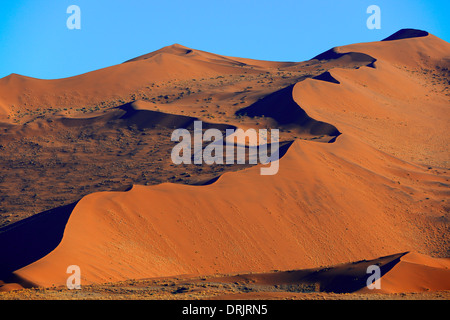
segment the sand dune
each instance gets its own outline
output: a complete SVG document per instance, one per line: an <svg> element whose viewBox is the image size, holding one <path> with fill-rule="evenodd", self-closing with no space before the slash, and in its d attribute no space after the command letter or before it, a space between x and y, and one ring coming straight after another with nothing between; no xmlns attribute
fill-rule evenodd
<svg viewBox="0 0 450 320"><path fill-rule="evenodd" d="M169 54L184 57L193 60L202 61L220 65L231 66L248 66L260 68L274 68L291 67L299 64L296 62L279 62L258 60L234 57L230 57L207 52L205 51L193 49L175 43L174 45L168 46L153 52L127 61L128 62L146 60L159 56L162 54Z"/></svg>
<svg viewBox="0 0 450 320"><path fill-rule="evenodd" d="M275 126L295 129L313 135L325 135L330 136L330 140L335 138L340 135L340 133L337 128L332 125L312 119L293 99L293 86L290 86L267 96L248 107L241 109L235 113L239 116L260 117L270 117L276 121Z"/></svg>
<svg viewBox="0 0 450 320"><path fill-rule="evenodd" d="M450 289L450 259L438 259L416 253L408 253L400 258L397 264L381 278L381 288L377 293L394 293L417 292L442 291ZM370 289L363 287L359 292L367 293Z"/></svg>
<svg viewBox="0 0 450 320"><path fill-rule="evenodd" d="M445 88L445 73L442 74L443 84L436 87L426 85L430 78L437 79L441 69L449 66L446 57L450 58L450 44L431 35L424 37L393 41L351 45L336 48L337 52L358 51L367 53L376 58L375 68L367 67L352 70L338 68L330 70L328 74L340 84L309 79L296 84L293 90L294 100L306 110L310 116L317 120L329 123L337 127L342 132L357 135L373 146L408 161L448 168L448 157L446 131L449 125L450 113L448 106L448 92Z"/></svg>
<svg viewBox="0 0 450 320"><path fill-rule="evenodd" d="M65 79L44 80L13 74L0 79L0 121L8 121L7 116L18 110L22 112L51 107L58 108L94 106L109 101L120 99L145 88L157 82L215 76L222 74L239 74L243 72L243 67L247 73L256 73L261 72L253 69L245 63L231 60L217 55L209 54L214 58L206 58L192 50L194 57L186 59L185 55L180 55L180 46L176 45L164 48L148 57L136 60ZM280 64L262 63L261 68L268 66L274 67Z"/></svg>
<svg viewBox="0 0 450 320"><path fill-rule="evenodd" d="M164 184L152 187L134 186L131 191L92 194L82 199L73 210L60 245L46 257L15 272L18 276L44 286L65 284L67 265L78 264L83 271L83 279L86 283L124 280L130 278L163 276L190 273L205 274L219 272L261 271L273 269L304 268L345 262L408 250L414 248L425 250L430 243L425 243L421 227L436 228L428 225L427 218L410 208L413 196L404 191L414 189L414 179L402 180L403 186L398 188L392 176L395 171L405 167L413 174L427 174L421 169L404 163L363 144L354 138L342 136L334 144L320 144L312 142L295 142L280 162L280 172L272 177L260 176L258 168L253 168L237 173L223 175L216 183L202 187ZM366 181L379 185L376 194ZM438 182L446 179L433 177Z"/></svg>
<svg viewBox="0 0 450 320"><path fill-rule="evenodd" d="M114 284L115 292L118 299L123 298L145 299L149 293L153 297L176 299L195 298L222 300L244 299L329 298L344 293L343 299L387 299L398 298L399 292L403 298L414 293L419 298L432 298L438 296L429 294L435 292L440 293L444 299L448 295L450 268L450 259L436 259L413 252L406 252L378 258L371 260L364 260L324 267L296 270L243 273L204 275L181 275L174 277L164 277L134 280L130 280ZM8 299L16 299L22 296L22 285L15 283L0 283L0 292L10 292L2 296ZM90 286L76 296L81 299L92 299L92 293L100 294L104 290L109 289L107 284L97 284ZM380 275L379 288L371 290L367 288L368 277L372 274L367 270L374 265L380 267ZM71 296L66 290L58 287L54 289L47 288L46 295L62 298L66 295ZM142 287L146 287L146 293L142 292ZM121 287L127 288L122 293ZM135 294L134 289L140 294Z"/></svg>
<svg viewBox="0 0 450 320"><path fill-rule="evenodd" d="M151 186L135 185L127 192L93 192L71 206L57 210L60 214L38 216L1 230L0 241L18 244L21 250L2 249L2 270L23 282L43 286L65 286L68 265L80 265L83 284L111 282L137 278L165 277L183 274L205 275L209 274L267 272L274 270L322 269L326 266L336 266L321 273L307 274L311 282L318 282L324 291L347 292L365 290L361 284L363 268L374 261L383 266L383 293L450 290L448 261L430 257L448 257L448 143L447 132L450 116L448 106L448 74L450 44L432 35L412 30L403 30L383 41L332 48L304 63L258 61L217 55L176 45L170 46L119 65L70 78L57 80L40 80L14 75L0 79L0 106L5 122L14 105L35 108L42 104L79 106L118 99L145 86L161 85L174 79L195 81L182 83L183 88L192 85L200 77L214 77L194 96L181 94L172 99L168 94L162 112L152 102L135 99L81 117L52 113L52 120L67 126L80 121L87 121L92 125L118 119L141 129L155 126L188 128L195 119L208 119L205 115L197 117L192 115L213 100L223 122L211 117L210 127L250 127L254 124L280 129L295 142L284 141L287 150L279 162L279 173L273 176L260 176L260 165L224 174L198 186L166 183ZM280 273L264 276L248 276L257 281L294 283L293 276L307 276L304 270L297 273ZM50 237L40 239L40 235L43 218L56 228ZM184 107L194 101L198 102L191 114L183 115ZM280 86L274 86L274 72L278 72ZM28 124L38 131L40 120ZM20 239L27 230L35 230L26 238ZM30 240L37 249L25 249ZM224 75L229 75L229 86L224 85ZM245 78L240 83L233 76ZM359 274L357 282L349 280ZM311 137L322 139L320 144ZM209 85L209 92L202 92Z"/></svg>
<svg viewBox="0 0 450 320"><path fill-rule="evenodd" d="M425 31L413 29L401 29L401 30L382 40L383 41L389 41L405 39L412 38L424 37L429 35L429 33Z"/></svg>
<svg viewBox="0 0 450 320"><path fill-rule="evenodd" d="M368 275L367 268L372 265L376 265L380 267L381 277L381 282L384 283L384 276L394 268L396 267L400 260L404 255L410 253L399 253L371 260L364 260L358 261L320 268L298 270L280 271L265 273L244 274L215 278L214 281L227 283L240 282L250 283L251 285L268 286L276 286L279 288L289 288L292 292L315 291L341 293L347 293L360 291L364 288L366 288ZM370 292L368 288L366 292Z"/></svg>
<svg viewBox="0 0 450 320"><path fill-rule="evenodd" d="M176 129L179 128L186 128L193 129L193 122L201 120L199 118L180 115L173 114L169 114L152 110L153 105L144 101L138 101L118 107L125 112L119 119L124 120L130 125L136 125L139 129L159 126ZM215 128L221 130L232 129L236 129L236 127L230 125L217 123L211 123L202 121L202 126L204 129Z"/></svg>
<svg viewBox="0 0 450 320"><path fill-rule="evenodd" d="M249 283L251 287L265 286L270 287L275 286L279 289L288 288L290 292L315 291L341 293L349 293L353 292L364 293L406 293L449 290L450 286L450 259L439 259L433 258L413 252L406 252L369 260L356 261L351 263L313 269L283 271L267 273L243 274L226 277L213 278L215 282L231 283L240 282ZM381 272L380 289L367 289L367 281L368 277L367 268L372 265L379 265Z"/></svg>

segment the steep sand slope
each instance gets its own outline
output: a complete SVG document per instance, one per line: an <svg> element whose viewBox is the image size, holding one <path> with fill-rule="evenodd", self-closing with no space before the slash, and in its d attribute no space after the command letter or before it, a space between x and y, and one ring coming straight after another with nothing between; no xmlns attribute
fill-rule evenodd
<svg viewBox="0 0 450 320"><path fill-rule="evenodd" d="M429 175L420 168L405 163L365 145L356 138L342 135L334 144L320 144L312 142L295 142L280 162L280 170L276 176L260 176L258 166L237 173L225 174L214 184L202 187L165 184L150 187L136 186L129 192L94 193L82 199L73 210L60 245L46 257L16 272L18 276L40 285L64 285L67 266L74 264L81 266L83 283L100 282L191 273L202 274L221 272L258 271L314 267L370 258L415 249L427 252L438 247L440 226L433 221L440 214L432 209L426 214L419 212L418 199L408 193L415 190L414 181L417 176L438 183L445 179ZM403 177L401 186L393 179L399 170L406 170L411 174ZM439 191L439 187L431 184L429 192Z"/></svg>

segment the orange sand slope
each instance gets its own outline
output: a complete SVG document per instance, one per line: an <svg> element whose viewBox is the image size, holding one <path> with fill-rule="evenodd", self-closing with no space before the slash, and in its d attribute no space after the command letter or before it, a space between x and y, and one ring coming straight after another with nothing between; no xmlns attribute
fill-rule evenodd
<svg viewBox="0 0 450 320"><path fill-rule="evenodd" d="M333 134L342 133L331 143L296 140L279 162L279 173L273 176L261 176L259 167L222 175L216 182L205 186L191 186L166 183L155 186L134 186L129 192L104 192L90 194L79 201L71 213L60 244L46 256L16 271L16 276L41 286L64 285L68 276L65 271L70 264L80 266L83 284L185 274L205 274L239 272L266 272L273 269L281 270L311 268L385 256L408 251L441 257L448 256L448 171L447 130L449 122L448 96L434 86L427 86L429 79L419 71L425 68L447 65L450 54L450 44L431 35L421 37L340 47L320 58L333 59L367 60L368 65L355 70L336 68L318 79L307 79L282 92L283 101L269 100L254 106L255 110L262 106L259 115L267 113L280 123L277 113L292 100L316 122L327 123L326 132ZM418 253L404 256L383 278L385 292L448 289L448 262L439 262ZM120 90L109 83L106 75L135 67L136 76L158 77L184 67L185 58L179 55L154 53L123 64L76 78L80 84L102 78L106 90ZM205 53L194 55L196 70L183 70L186 74L207 72L217 56ZM219 57L221 68L233 73L235 61L243 60ZM192 54L187 48L176 46L168 49L188 56ZM161 69L145 70L145 64L155 60ZM13 76L0 81L26 81ZM429 168L423 163L432 163L439 168ZM347 52L356 52L361 54L339 55Z"/></svg>

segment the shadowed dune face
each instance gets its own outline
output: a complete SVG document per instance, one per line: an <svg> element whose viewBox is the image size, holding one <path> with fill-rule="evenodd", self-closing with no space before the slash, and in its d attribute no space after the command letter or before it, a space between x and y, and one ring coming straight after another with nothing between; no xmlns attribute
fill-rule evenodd
<svg viewBox="0 0 450 320"><path fill-rule="evenodd" d="M340 135L340 133L336 127L327 123L317 121L308 116L306 112L295 102L292 96L293 86L289 86L262 99L250 106L237 111L236 113L238 116L261 117L269 117L274 119L278 126L284 126L314 135L323 135L330 136L330 139L334 138Z"/></svg>
<svg viewBox="0 0 450 320"><path fill-rule="evenodd" d="M442 291L449 287L450 260L432 258L413 252L407 252L383 257L372 260L364 260L322 268L282 271L273 271L265 273L251 273L220 275L208 275L196 276L188 275L148 279L130 280L114 284L114 299L212 299L216 300L251 299L328 299L332 298L357 299L398 299L400 293L409 299L446 299L449 291ZM111 287L107 284L98 284L85 287L75 296L79 299L91 299L96 296L101 297L106 292L111 294ZM371 290L366 287L368 278L367 269L372 266L380 267L380 289ZM75 297L69 290L58 287L46 289L44 298L54 298ZM35 293L16 291L15 292L3 293L2 297L8 299L20 299L25 297L39 300L39 295ZM15 283L9 283L4 285L0 285L0 291L21 290L21 286ZM339 293L347 293L341 297ZM324 291L330 295L323 295ZM437 291L435 295L431 293Z"/></svg>
<svg viewBox="0 0 450 320"><path fill-rule="evenodd" d="M40 213L13 225L6 227L0 229L0 257L2 258L0 264L0 279L5 279L14 271L32 263L42 258L56 248L62 239L66 224L73 210L77 203L75 203Z"/></svg>
<svg viewBox="0 0 450 320"><path fill-rule="evenodd" d="M76 113L53 111L3 126L5 141L0 146L4 167L15 169L0 176L0 183L19 173L26 177L30 167L41 160L40 150L54 150L57 157L37 168L48 175L69 176L65 182L52 183L54 192L80 195L81 190L66 189L68 182L85 187L80 202L58 209L59 215L44 214L0 230L4 241L36 241L34 249L19 253L10 248L3 251L6 263L2 265L2 272L40 286L65 285L67 277L66 270L69 265L80 265L83 284L175 275L260 272L276 269L310 269L365 259L378 259L387 283L386 292L419 290L428 282L430 288L449 288L436 285L436 279L448 276L448 270L422 256L397 253L413 251L441 257L448 256L448 127L448 60L450 45L432 35L403 31L386 41L336 47L304 63L279 63L221 56L174 45L116 66L73 78L46 81L13 75L0 80L0 107L12 114L12 104L25 102L21 89L30 86L37 90L33 107L48 100L54 105L69 103L78 108L85 103L100 103L99 109ZM273 176L260 176L260 166L234 167L193 167L191 172L170 163L170 133L175 127L190 128L197 118L205 122L205 128L281 128L284 155L279 161L279 172ZM362 272L368 260L306 275L304 271L289 274L311 282L318 282L325 292L355 292L363 287ZM39 228L22 239L20 235L47 221L48 216L54 218L47 228L53 228L51 237L38 242ZM117 188L103 187L101 178L110 180L110 184L135 185L126 192L114 192ZM12 149L23 145L33 150L19 163ZM403 272L422 281L420 285L404 286ZM83 169L82 173L63 169L68 165ZM288 283L297 281L284 274L272 277L286 277ZM27 187L17 184L17 190L28 192ZM423 276L428 272L438 274L437 278ZM40 96L43 91L53 92L50 97Z"/></svg>
<svg viewBox="0 0 450 320"><path fill-rule="evenodd" d="M182 115L172 114L156 111L151 109L152 105L144 101L137 101L125 104L111 109L105 114L89 117L77 118L61 117L54 120L68 127L80 127L86 125L98 125L101 123L105 125L117 123L123 126L133 126L140 130L151 129L157 127L171 129L184 128L188 128L192 129L194 121L200 121L200 118L191 117ZM229 125L217 123L211 123L205 122L203 126L205 129L214 128L223 131L227 129L236 129L236 127Z"/></svg>
<svg viewBox="0 0 450 320"><path fill-rule="evenodd" d="M320 80L332 83L339 84L341 83L331 75L329 71L326 72L315 77L312 79Z"/></svg>
<svg viewBox="0 0 450 320"><path fill-rule="evenodd" d="M193 125L194 121L202 121L198 118L173 114L169 114L149 109L149 105L142 101L131 103L118 107L126 113L119 118L124 121L129 125L136 125L139 129L148 128L153 128L158 126L175 129L180 128L189 129L193 129ZM235 126L217 123L212 123L204 122L202 126L205 129L209 129L213 128L223 131L227 129L236 129Z"/></svg>
<svg viewBox="0 0 450 320"><path fill-rule="evenodd" d="M367 287L367 280L368 276L367 271L368 267L375 265L380 268L381 282L383 282L383 277L394 268L397 266L401 259L406 253L401 253L372 260L365 260L322 268L284 271L279 272L248 274L226 277L213 278L215 282L233 283L234 282L244 282L249 283L253 286L275 286L278 288L289 288L290 291L296 291L300 292L304 291L311 292L318 291L323 292L346 293L356 292Z"/></svg>
<svg viewBox="0 0 450 320"><path fill-rule="evenodd" d="M382 40L383 41L389 41L405 39L411 38L424 37L429 35L429 33L425 31L414 29L402 29L388 37Z"/></svg>
<svg viewBox="0 0 450 320"><path fill-rule="evenodd" d="M424 292L448 290L450 286L450 258L443 258L439 259L420 254L416 252L410 252L400 257L396 263L381 279L381 288L378 293L394 293L417 292ZM369 292L369 288L363 287L358 292L366 293Z"/></svg>
<svg viewBox="0 0 450 320"><path fill-rule="evenodd" d="M268 273L242 274L220 277L203 278L203 282L208 282L228 284L245 284L247 291L254 294L259 293L278 292L295 292L364 293L403 293L448 290L450 283L450 271L449 267L450 259L438 259L429 257L413 252L407 252L386 256L371 260L364 260L321 268L272 272ZM378 266L380 270L380 289L368 289L367 284L368 276L367 272L368 266ZM224 297L217 297L226 299L233 298L233 294L229 294Z"/></svg>
<svg viewBox="0 0 450 320"><path fill-rule="evenodd" d="M364 63L367 65L372 65L376 60L376 59L366 54L359 52L350 52L342 53L338 52L336 48L331 49L318 55L310 60L337 60L337 62L352 63L358 62L359 63Z"/></svg>

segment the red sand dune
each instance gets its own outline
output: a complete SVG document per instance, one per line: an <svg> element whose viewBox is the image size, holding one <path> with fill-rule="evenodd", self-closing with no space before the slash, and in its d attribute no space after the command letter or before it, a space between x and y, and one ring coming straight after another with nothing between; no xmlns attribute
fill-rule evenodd
<svg viewBox="0 0 450 320"><path fill-rule="evenodd" d="M50 80L44 80L13 74L0 79L0 121L7 121L12 110L23 110L27 108L70 107L98 105L103 102L121 98L158 82L215 76L225 74L259 73L266 68L271 68L295 66L295 63L261 61L257 60L227 57L187 48L180 45L174 44L144 56L133 59L124 63L69 78Z"/></svg>
<svg viewBox="0 0 450 320"><path fill-rule="evenodd" d="M442 167L448 167L448 140L446 132L449 125L450 113L448 96L440 92L436 92L427 84L426 71L437 66L450 68L450 44L430 34L430 36L394 41L357 44L334 48L340 53L356 51L376 57L375 68L365 67L358 69L334 69L329 72L341 84L308 79L297 84L293 90L294 100L314 119L327 122L335 126L342 132L356 135L375 147L408 161L431 164Z"/></svg>
<svg viewBox="0 0 450 320"><path fill-rule="evenodd" d="M359 44L336 48L319 58L364 61L367 65L353 70L336 68L320 78L304 80L280 93L281 100L266 100L252 107L261 115L268 114L280 124L284 112L298 106L297 118L290 124L299 129L311 128L311 120L326 124L326 134L342 132L332 144L296 140L280 161L278 175L261 177L259 167L222 175L215 183L203 186L191 186L166 183L155 186L134 186L129 192L104 192L90 194L79 201L71 213L60 244L45 257L14 272L18 277L41 286L64 285L68 276L65 271L69 265L80 265L83 284L186 274L204 274L313 268L412 251L437 256L448 256L448 212L444 206L449 194L448 173L443 167L448 166L447 133L449 122L448 96L424 85L428 78L420 72L425 68L448 64L450 44L430 35L424 37ZM102 98L141 85L145 79L171 79L175 77L193 77L207 74L242 72L240 64L245 62L261 68L277 64L214 55L176 45L117 66L62 80L37 80L14 75L1 79L0 88L6 88L5 82L13 82L18 91L30 84L57 97L83 90L78 102L91 101L100 91ZM434 259L418 254L407 254L384 277L384 291L390 292L450 289L448 282L448 261ZM3 109L16 102L17 92L1 92ZM431 171L424 163L433 163L441 168ZM118 78L126 79L119 84L113 81Z"/></svg>
<svg viewBox="0 0 450 320"><path fill-rule="evenodd" d="M369 260L364 260L327 267L301 270L295 270L264 273L243 274L206 279L210 281L228 283L249 283L253 286L275 286L279 288L290 287L291 291L316 291L340 293L354 292L359 293L406 293L449 290L450 284L450 259L441 259L433 258L413 252L407 252ZM379 289L368 289L367 284L368 275L367 268L373 265L380 266L381 276ZM228 298L234 298L231 294Z"/></svg>
<svg viewBox="0 0 450 320"><path fill-rule="evenodd" d="M60 245L44 258L15 272L18 276L43 286L60 285L66 283L66 267L73 264L81 266L83 283L117 281L132 278L154 277L182 274L206 274L219 272L263 271L273 269L305 268L371 258L412 249L425 249L422 227L427 225L429 217L414 211L410 203L418 201L406 191L415 190L414 178L404 177L400 188L393 178L398 170L407 170L413 175L428 176L423 169L410 165L372 148L353 138L344 135L332 144L320 144L312 142L295 142L280 162L280 172L274 176L261 176L257 167L222 176L217 182L207 186L184 186L165 183L154 187L134 186L132 191L97 193L85 197L77 204L70 217ZM431 176L427 179L438 182L446 179ZM372 185L378 186L375 193Z"/></svg>

